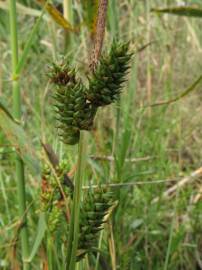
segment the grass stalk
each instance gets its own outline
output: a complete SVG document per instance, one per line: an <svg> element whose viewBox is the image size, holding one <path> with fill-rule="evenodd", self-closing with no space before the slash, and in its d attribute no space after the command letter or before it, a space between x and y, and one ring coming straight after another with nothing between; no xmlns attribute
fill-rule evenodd
<svg viewBox="0 0 202 270"><path fill-rule="evenodd" d="M73 201L72 210L71 214L70 229L68 243L68 247L67 262L66 269L69 270L73 270L75 269L76 261L76 252L78 244L79 228L79 227L80 205L83 179L84 175L86 159L86 147L87 143L86 142L87 138L85 132L81 131L80 139L79 143L78 152L78 156L77 169L75 177L75 187Z"/></svg>
<svg viewBox="0 0 202 270"><path fill-rule="evenodd" d="M24 164L20 156L16 152L16 171L17 189L19 208L19 216L21 220L22 224L20 233L21 243L22 257L23 265L23 269L26 270L30 269L29 263L25 261L29 254L28 233L27 226L26 203L25 185ZM10 29L11 40L12 62L12 75L14 75L18 64L18 47L17 24L16 2L16 0L9 0L9 7ZM12 84L13 94L13 114L16 119L21 120L21 98L20 93L19 80L14 80Z"/></svg>
<svg viewBox="0 0 202 270"><path fill-rule="evenodd" d="M64 18L68 20L73 26L73 0L63 0L63 14ZM73 48L73 34L66 30L65 29L64 50L65 54L69 52L67 51L70 50Z"/></svg>
<svg viewBox="0 0 202 270"><path fill-rule="evenodd" d="M109 0L109 5L108 14L109 22L112 38L115 39L119 37L119 23L118 4L116 0L111 0L110 2ZM115 105L116 113L115 111L116 116L115 120L114 135L112 149L112 151L113 157L116 153L116 148L118 145L118 141L120 132L120 128L121 110L121 101L119 97ZM111 169L111 174L115 173L114 172L114 167L112 171Z"/></svg>

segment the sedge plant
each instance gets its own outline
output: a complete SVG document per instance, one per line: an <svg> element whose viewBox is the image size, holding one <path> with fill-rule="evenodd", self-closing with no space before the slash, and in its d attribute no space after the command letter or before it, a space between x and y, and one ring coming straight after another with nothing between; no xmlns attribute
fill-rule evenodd
<svg viewBox="0 0 202 270"><path fill-rule="evenodd" d="M66 269L75 269L76 261L80 261L87 254L93 251L96 245L98 232L103 229L103 225L109 215L110 209L114 205L112 193L107 189L98 188L98 189L85 195L81 205L82 194L81 194L85 163L86 147L85 135L84 132L92 130L96 113L99 108L109 105L114 102L119 98L124 83L127 79L126 76L129 70L132 54L129 49L129 43L123 43L114 41L109 52L102 54L95 69L88 75L88 83L86 86L79 77L77 70L68 63L65 59L59 63L54 63L50 69L49 76L51 81L54 86L53 95L53 99L57 123L58 134L64 144L71 145L79 144L78 160L73 192L69 195L68 191L66 195L70 197L71 205L71 213L67 241L67 246ZM57 218L48 225L50 226L59 222L61 215L55 213L55 208L53 205L58 205L58 196L55 197L55 192L60 193L60 189L54 188L56 183L48 178L47 181L51 188L52 192L48 189L45 192L49 198L45 200L45 205L48 205L49 214ZM66 189L63 177L59 177L62 185ZM56 211L63 212L64 217L64 210L59 207ZM43 194L42 198L47 198Z"/></svg>

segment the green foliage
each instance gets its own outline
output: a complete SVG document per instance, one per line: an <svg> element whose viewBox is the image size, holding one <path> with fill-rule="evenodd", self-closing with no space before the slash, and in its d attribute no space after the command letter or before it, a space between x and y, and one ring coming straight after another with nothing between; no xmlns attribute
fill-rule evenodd
<svg viewBox="0 0 202 270"><path fill-rule="evenodd" d="M150 13L150 24L146 20L145 4L150 1L108 1L110 6L115 3L118 13L119 40L131 40L131 47L136 49L135 61L125 86L124 92L119 103L99 111L99 121L95 122L93 131L88 141L88 157L85 171L82 207L87 198L86 186L112 183L114 196L120 202L111 219L112 231L107 225L99 238L99 245L93 243L94 252L88 252L84 259L77 263L77 268L81 270L93 269L97 270L113 268L119 270L166 269L179 270L199 269L201 262L202 222L202 207L200 191L200 181L191 179L176 193L164 200L160 199L158 203L152 203L154 199L192 172L201 166L202 147L201 132L202 121L201 112L202 99L200 90L191 92L183 99L179 90L188 89L201 73L201 60L202 20L192 17L158 16L154 13ZM53 181L56 189L52 209L61 211L60 220L57 224L56 231L49 233L54 215L50 218L47 226L48 217L51 213L51 208L45 208L43 213L39 213L44 202L39 199L41 187L41 173L39 169L41 161L41 139L52 145L60 160L67 159L69 172L74 175L77 156L77 147L71 147L61 144L55 135L53 106L49 98L49 85L44 75L47 64L63 51L64 38L63 31L45 14L36 33L21 70L20 85L22 92L22 107L23 117L19 124L12 121L4 108L11 110L11 74L8 18L8 1L1 1L5 7L0 16L0 44L1 50L0 77L0 96L6 103L1 106L0 121L0 269L22 269L19 236L21 229L18 217L18 200L15 180L14 157L13 152L15 147L27 166L25 172L26 180L27 208L30 251L28 258L33 269L47 268L51 270L65 269L66 251L69 219L64 216L65 206L55 203L61 197L57 182ZM76 1L73 7L76 25L81 25L79 34L75 35L74 44L67 52L68 56L73 53L71 65L77 65L82 73L87 73L89 42L86 28L83 23L84 13L83 1ZM24 12L17 4L20 59L25 53L33 23L41 13L33 1L23 1L28 12ZM106 32L106 48L114 36L113 30L116 23L114 10L110 8L108 16L110 24ZM64 185L61 177L62 189L72 205L72 192ZM120 123L119 129L114 129L116 121L115 107L120 109L119 115ZM181 97L171 105L165 104L161 106L160 102L173 100L173 97ZM157 0L152 2L152 7L159 7L163 1ZM144 44L152 45L139 53L137 48L145 48ZM114 251L109 248L114 238ZM167 5L173 5L175 1L167 0ZM160 105L148 108L147 103ZM40 214L44 214L45 221L38 218ZM95 260L95 255L100 255L100 259ZM169 255L165 265L165 254ZM200 4L201 0L190 1ZM61 6L62 1L56 1ZM177 204L177 211L173 211ZM147 67L150 71L148 76Z"/></svg>

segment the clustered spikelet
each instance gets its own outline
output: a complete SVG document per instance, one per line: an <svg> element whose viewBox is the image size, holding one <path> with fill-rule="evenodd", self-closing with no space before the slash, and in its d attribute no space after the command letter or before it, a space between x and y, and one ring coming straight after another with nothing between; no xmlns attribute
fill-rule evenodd
<svg viewBox="0 0 202 270"><path fill-rule="evenodd" d="M88 87L84 86L81 80L77 78L75 69L71 69L68 63L60 64L59 65L53 64L50 73L51 82L56 86L55 91L53 95L54 99L58 123L59 134L64 143L73 145L79 142L80 134L80 130L92 130L94 118L98 107L110 104L116 100L119 96L124 83L126 79L126 76L130 66L130 62L132 55L129 51L129 43L125 43L113 42L110 52L102 56L96 68L88 79L89 83Z"/></svg>
<svg viewBox="0 0 202 270"><path fill-rule="evenodd" d="M97 245L99 233L104 227L104 223L108 220L109 216L115 205L113 193L106 188L99 187L93 190L89 190L85 195L80 211L79 238L77 250L77 261L82 260L87 253L93 252ZM66 217L66 209L61 191L57 181L49 166L44 166L42 178L42 190L41 195L42 207L42 211L46 213L46 219L48 230L53 238L57 239L57 243L64 244L65 248L67 241L67 233L69 230L69 224ZM72 191L66 185L64 181L64 175L67 171L66 162L61 162L57 167L55 171L64 193L69 200L72 200Z"/></svg>
<svg viewBox="0 0 202 270"><path fill-rule="evenodd" d="M64 198L64 196L72 196L73 188L73 184L68 182L65 176L67 175L68 167L68 163L65 159L59 163L60 164L56 166L54 174L53 172L49 165L45 165L43 166L42 177L41 198L42 204L42 208L43 210L47 210L51 209L54 204L54 203L59 201L62 202ZM61 188L62 186L62 190L61 192ZM70 178L69 181L71 181Z"/></svg>
<svg viewBox="0 0 202 270"><path fill-rule="evenodd" d="M97 67L89 81L89 87L87 90L87 99L91 102L96 106L104 106L110 104L116 100L120 94L123 84L126 80L126 76L130 66L129 63L131 59L132 55L129 51L129 43L123 43L113 42L111 49L109 54L106 54L102 56Z"/></svg>
<svg viewBox="0 0 202 270"><path fill-rule="evenodd" d="M90 252L96 247L98 238L98 232L103 229L103 226L106 221L109 214L111 208L114 203L113 200L113 196L112 192L99 188L93 191L88 192L82 206L80 216L80 227L79 242L77 252L77 261L81 260L86 254Z"/></svg>
<svg viewBox="0 0 202 270"><path fill-rule="evenodd" d="M67 64L63 65L55 65L54 63L51 73L51 80L56 86L55 92L53 96L55 101L55 105L58 123L59 134L62 138L63 142L69 144L73 145L78 143L80 135L80 130L88 130L92 128L94 116L96 112L95 108L93 107L91 103L87 102L85 95L85 87L82 83L81 80L76 78L76 74L75 70L70 70Z"/></svg>
<svg viewBox="0 0 202 270"><path fill-rule="evenodd" d="M41 207L42 211L46 214L46 222L48 230L50 234L53 239L57 239L56 243L60 245L66 241L66 234L63 233L68 230L68 226L66 213L66 209L64 200L64 196L67 198L71 198L72 194L72 190L66 185L65 181L64 176L67 172L67 168L68 164L66 160L63 160L55 169L55 173L52 172L51 168L47 165L43 166L42 177L41 200ZM58 181L60 182L60 188L58 182ZM63 192L61 192L61 187L62 189ZM57 175L58 180L56 180Z"/></svg>

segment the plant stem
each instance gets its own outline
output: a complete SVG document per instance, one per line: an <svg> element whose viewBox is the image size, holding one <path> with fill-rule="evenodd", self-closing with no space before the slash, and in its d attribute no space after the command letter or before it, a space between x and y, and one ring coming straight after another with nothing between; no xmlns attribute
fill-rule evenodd
<svg viewBox="0 0 202 270"><path fill-rule="evenodd" d="M73 0L63 0L63 15L65 19L67 19L73 26ZM73 34L66 30L65 31L65 36L64 49L65 54L70 50L73 48Z"/></svg>
<svg viewBox="0 0 202 270"><path fill-rule="evenodd" d="M79 227L80 205L83 179L85 170L86 156L86 151L87 141L86 143L87 138L85 133L86 132L82 131L81 132L78 151L78 156L77 169L75 177L75 187L73 201L72 210L71 214L70 229L68 243L67 265L66 268L68 270L73 270L75 269L76 261L76 252L78 244L79 228Z"/></svg>
<svg viewBox="0 0 202 270"><path fill-rule="evenodd" d="M119 37L119 15L118 13L119 5L116 0L113 0L109 1L109 7L108 11L110 30L112 37L113 40ZM115 106L116 112L114 132L113 136L112 155L115 156L117 151L119 137L120 131L120 126L121 108L121 103L120 96L115 104ZM113 164L111 172L111 176L115 175L114 174L114 164Z"/></svg>
<svg viewBox="0 0 202 270"><path fill-rule="evenodd" d="M66 265L66 270L75 270L76 264L76 253L78 244L79 230L80 203L81 199L82 185L85 168L87 139L84 131L81 131L79 144L77 169L75 179L75 187L71 214L70 227L68 242L67 256ZM92 70L95 68L102 49L103 39L104 39L105 25L107 8L108 0L99 0L98 15L96 26L96 34L93 52L93 57L91 65Z"/></svg>
<svg viewBox="0 0 202 270"><path fill-rule="evenodd" d="M26 205L25 184L24 169L24 165L22 160L20 156L16 152L16 168L17 188L19 208L19 214L22 224L21 230L20 232L22 253L23 269L26 270L30 269L29 264L25 259L29 257L28 235L27 226ZM17 27L16 0L9 0L9 7L10 29L11 39L12 61L12 75L14 75L16 68L18 64L18 46ZM17 120L21 120L21 99L20 94L19 81L15 80L12 85L13 91L13 112L14 116Z"/></svg>

